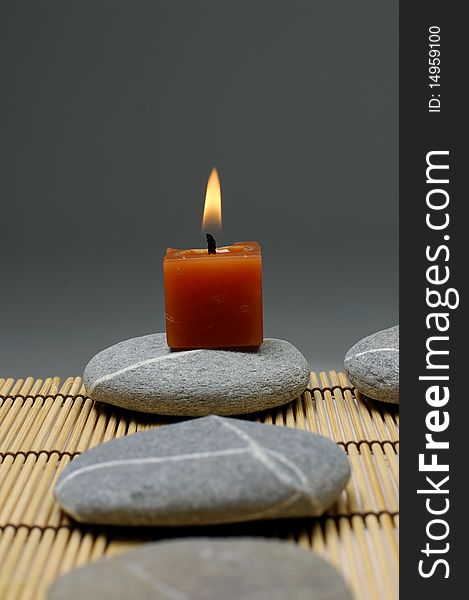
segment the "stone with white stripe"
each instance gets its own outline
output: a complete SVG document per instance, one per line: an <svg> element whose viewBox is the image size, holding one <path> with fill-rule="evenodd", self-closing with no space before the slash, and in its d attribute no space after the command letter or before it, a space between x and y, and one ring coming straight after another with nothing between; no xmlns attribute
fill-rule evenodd
<svg viewBox="0 0 469 600"><path fill-rule="evenodd" d="M344 361L344 365L347 376L360 393L373 399L393 403L399 403L399 327L398 325L368 336L357 343L347 352Z"/></svg>
<svg viewBox="0 0 469 600"><path fill-rule="evenodd" d="M87 451L72 461L61 474L55 486L55 498L66 512L79 522L108 525L136 525L159 526L216 524L274 518L318 516L330 507L346 484L350 473L349 463L344 451L327 438L306 431L217 416L209 416L164 426L110 441Z"/></svg>
<svg viewBox="0 0 469 600"><path fill-rule="evenodd" d="M282 405L297 397L307 388L309 380L309 367L305 358L291 343L282 340L266 339L257 351L211 350L207 349L173 352L167 347L165 335L161 333L148 335L123 341L97 354L88 364L84 373L84 382L87 392L92 399L139 411L178 416L202 416L210 414L231 415L253 412Z"/></svg>
<svg viewBox="0 0 469 600"><path fill-rule="evenodd" d="M313 553L289 542L258 538L187 538L189 539L150 542L118 555L104 558L72 571L59 578L49 589L48 600L82 600L87 598L95 600L128 600L135 597L141 600L352 600L352 595L341 575L328 563Z"/></svg>

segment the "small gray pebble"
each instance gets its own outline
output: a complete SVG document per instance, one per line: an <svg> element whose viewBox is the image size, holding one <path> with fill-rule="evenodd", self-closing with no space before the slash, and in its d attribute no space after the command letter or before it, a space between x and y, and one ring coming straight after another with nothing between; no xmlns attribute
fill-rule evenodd
<svg viewBox="0 0 469 600"><path fill-rule="evenodd" d="M360 393L373 399L393 403L399 403L399 325L390 328L371 335L356 343L347 353L344 360L344 365L347 376Z"/></svg>
<svg viewBox="0 0 469 600"><path fill-rule="evenodd" d="M179 416L202 416L210 414L231 415L259 411L284 404L299 396L307 388L309 380L309 367L303 355L290 343L282 340L266 339L257 351L217 350L196 350L173 352L167 347L165 334L159 333L131 339L119 343L97 354L88 364L84 373L84 382L88 395L93 399L136 411Z"/></svg>
<svg viewBox="0 0 469 600"><path fill-rule="evenodd" d="M63 575L49 588L48 600L82 600L87 598L95 600L128 600L135 597L141 600L353 600L352 595L341 575L328 563L311 552L285 541L247 538L189 539L159 542L150 542L116 556L104 558Z"/></svg>
<svg viewBox="0 0 469 600"><path fill-rule="evenodd" d="M60 475L55 488L56 499L65 511L80 522L99 524L139 526L205 525L275 518L317 516L329 508L349 480L350 469L346 453L329 439L306 431L217 416L210 416L160 427L113 440L87 451L72 461Z"/></svg>

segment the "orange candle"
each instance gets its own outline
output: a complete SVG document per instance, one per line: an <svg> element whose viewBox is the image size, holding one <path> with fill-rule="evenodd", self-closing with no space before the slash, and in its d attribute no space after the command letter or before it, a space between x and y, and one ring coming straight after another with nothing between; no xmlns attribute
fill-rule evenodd
<svg viewBox="0 0 469 600"><path fill-rule="evenodd" d="M167 343L170 348L175 349L247 347L256 348L263 342L262 296L262 271L260 246L255 242L239 242L230 246L216 248L214 239L209 234L209 249L178 250L169 248L164 259L164 275ZM217 172L213 170L208 183L204 216L204 229L213 224L215 217L221 225L221 195Z"/></svg>

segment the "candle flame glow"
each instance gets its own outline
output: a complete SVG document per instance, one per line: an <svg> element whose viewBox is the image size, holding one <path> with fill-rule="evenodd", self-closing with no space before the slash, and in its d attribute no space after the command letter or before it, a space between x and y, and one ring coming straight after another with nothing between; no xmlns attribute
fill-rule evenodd
<svg viewBox="0 0 469 600"><path fill-rule="evenodd" d="M219 176L216 168L214 167L211 172L207 184L204 208L203 217L202 228L204 232L212 232L221 230L222 222L221 195L221 189Z"/></svg>

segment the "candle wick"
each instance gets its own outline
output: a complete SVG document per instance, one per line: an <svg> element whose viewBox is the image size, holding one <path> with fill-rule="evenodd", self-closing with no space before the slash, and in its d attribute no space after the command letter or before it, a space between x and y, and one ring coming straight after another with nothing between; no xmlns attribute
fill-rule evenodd
<svg viewBox="0 0 469 600"><path fill-rule="evenodd" d="M216 241L212 235L208 233L207 232L206 236L208 248L208 254L216 254Z"/></svg>

